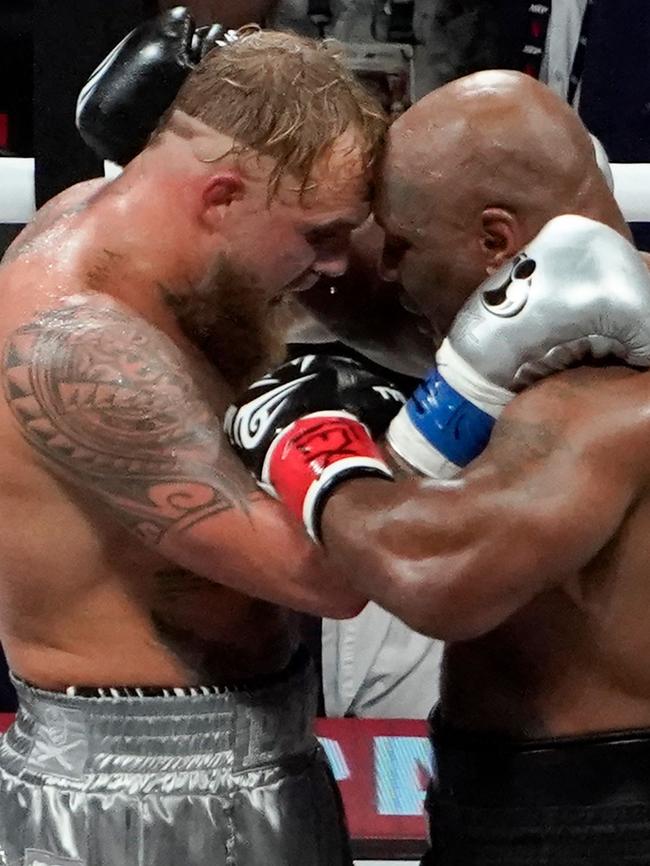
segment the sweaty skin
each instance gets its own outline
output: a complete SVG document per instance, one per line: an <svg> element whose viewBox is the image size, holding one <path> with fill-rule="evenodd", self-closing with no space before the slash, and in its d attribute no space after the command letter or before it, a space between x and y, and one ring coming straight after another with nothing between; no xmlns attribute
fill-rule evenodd
<svg viewBox="0 0 650 866"><path fill-rule="evenodd" d="M433 92L408 110L390 129L375 204L375 218L386 231L383 274L399 281L425 316L444 334L467 297L491 273L538 234L547 221L562 213L578 213L609 225L631 240L630 232L598 166L591 140L577 114L548 88L526 75L490 70L460 79Z"/></svg>
<svg viewBox="0 0 650 866"><path fill-rule="evenodd" d="M324 513L324 540L329 553L353 568L355 586L418 630L449 642L445 656L441 707L446 719L457 726L536 737L650 726L650 675L646 660L650 647L644 612L650 601L647 572L650 501L648 491L649 375L614 369L574 371L557 376L517 398L497 425L488 449L456 482L402 480L394 484L369 479L350 482L334 494Z"/></svg>
<svg viewBox="0 0 650 866"><path fill-rule="evenodd" d="M393 483L373 478L342 483L326 505L323 521L325 548L333 559L351 568L355 587L423 633L449 642L445 655L441 709L444 719L459 727L529 738L650 727L650 642L645 614L650 602L648 572L650 526L649 467L650 374L612 367L569 371L545 381L515 399L499 421L485 454L452 482L402 478ZM385 228L394 273L433 322L445 330L470 292L491 272L530 241L550 218L564 212L580 213L605 222L627 236L624 221L597 168L587 133L571 110L538 83L516 73L489 73L468 77L435 92L410 109L390 130L376 217Z"/></svg>
<svg viewBox="0 0 650 866"><path fill-rule="evenodd" d="M328 156L329 191L323 195L317 177L318 204L296 211L278 199L269 218L254 204L259 219L270 219L268 244L281 243L270 232L288 232L296 213L308 223L301 241L289 235L294 258L281 262L270 299L257 288L251 298L249 339L241 347L230 334L228 288L243 275L219 260L210 283L200 283L195 305L188 300L202 244L214 245L214 230L205 227L215 209L203 203L225 176L226 184L241 183L235 170L196 163L194 138L171 135L135 160L117 181L81 184L48 205L10 248L0 269L0 638L14 672L33 684L55 690L71 685L177 686L229 682L283 668L297 640L291 612L276 605L335 616L355 615L364 601L335 575L279 504L264 497L225 443L220 420L233 395L230 386L190 336L209 337L203 299L209 295L211 316L221 311L223 343L214 349L255 368L249 347L258 337L252 327L260 317L270 322L281 285L319 263L319 246L309 240L312 225L344 219L354 226L367 218L362 179L350 165L355 153L346 145L338 172L335 153ZM252 181L239 194L245 205ZM193 184L209 192L192 197ZM260 201L267 201L264 181Z"/></svg>
<svg viewBox="0 0 650 866"><path fill-rule="evenodd" d="M489 72L467 77L432 92L392 125L375 203L375 219L353 234L350 268L339 280L322 282L300 296L300 302L339 339L387 367L413 375L423 375L432 365L434 352L464 299L487 275L486 264L495 269L504 253L530 240L550 218L566 211L582 213L614 227L631 240L629 231L596 163L592 143L577 115L549 90L533 80L511 73ZM509 246L498 246L509 231ZM650 254L643 254L645 262L650 265Z"/></svg>

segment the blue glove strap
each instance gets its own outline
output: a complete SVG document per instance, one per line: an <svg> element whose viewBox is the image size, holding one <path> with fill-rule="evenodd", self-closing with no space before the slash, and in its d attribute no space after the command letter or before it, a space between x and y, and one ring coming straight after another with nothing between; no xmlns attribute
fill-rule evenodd
<svg viewBox="0 0 650 866"><path fill-rule="evenodd" d="M476 406L451 387L436 369L418 387L406 405L406 409L410 419L414 425L426 439L432 445L446 458L458 466L463 467L480 454L487 445L495 422L494 418Z"/></svg>

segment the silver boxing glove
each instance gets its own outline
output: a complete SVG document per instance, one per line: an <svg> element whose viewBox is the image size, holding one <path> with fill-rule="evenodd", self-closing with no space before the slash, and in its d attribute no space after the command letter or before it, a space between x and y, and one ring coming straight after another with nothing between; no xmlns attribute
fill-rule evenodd
<svg viewBox="0 0 650 866"><path fill-rule="evenodd" d="M516 393L540 378L564 369L589 356L600 358L613 355L636 367L650 367L650 273L635 248L612 228L578 215L562 215L551 220L528 246L481 285L458 314L436 357L436 367L389 426L387 440L395 452L423 474L442 479L451 477L481 453L488 441L496 418Z"/></svg>

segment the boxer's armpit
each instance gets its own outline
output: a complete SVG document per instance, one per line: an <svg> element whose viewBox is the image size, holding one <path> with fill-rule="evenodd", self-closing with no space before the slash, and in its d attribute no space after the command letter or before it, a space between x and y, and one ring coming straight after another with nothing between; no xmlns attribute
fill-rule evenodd
<svg viewBox="0 0 650 866"><path fill-rule="evenodd" d="M183 354L168 337L117 303L98 307L82 302L46 312L11 334L3 348L1 373L5 397L19 425L23 436L58 476L80 487L108 507L118 519L150 544L157 544L170 529L177 536L207 518L226 509L246 506L246 499L255 489L223 441L220 424L191 374Z"/></svg>

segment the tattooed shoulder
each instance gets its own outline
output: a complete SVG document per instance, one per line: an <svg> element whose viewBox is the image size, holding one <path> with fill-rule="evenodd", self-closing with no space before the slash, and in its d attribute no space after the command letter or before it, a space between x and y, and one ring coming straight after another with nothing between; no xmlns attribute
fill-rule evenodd
<svg viewBox="0 0 650 866"><path fill-rule="evenodd" d="M176 532L205 515L241 503L244 494L228 475L229 460L223 456L224 448L220 425L189 370L182 352L167 336L128 309L108 300L105 306L80 301L42 313L9 336L3 348L1 374L5 398L24 438L57 474L95 494L135 531L154 543L172 524Z"/></svg>

